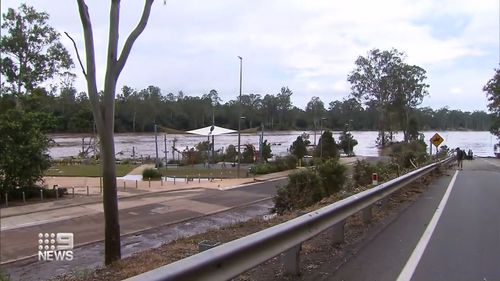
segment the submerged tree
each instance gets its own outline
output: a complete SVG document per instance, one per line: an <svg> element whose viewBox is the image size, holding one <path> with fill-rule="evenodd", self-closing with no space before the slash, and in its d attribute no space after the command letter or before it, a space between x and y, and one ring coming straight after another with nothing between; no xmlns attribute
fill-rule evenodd
<svg viewBox="0 0 500 281"><path fill-rule="evenodd" d="M423 97L427 95L427 91L428 85L422 82L426 79L424 70L420 67L404 63L405 54L395 49L388 51L382 51L378 49L372 49L365 58L361 56L355 62L356 68L348 75L348 80L351 84L352 96L359 100L364 100L367 105L374 106L378 113L378 124L380 145L385 146L387 139L387 132L391 133L392 129L390 117L391 113L397 113L401 118L401 127L405 132L405 139L407 139L407 133L409 117L409 109L414 107L422 102Z"/></svg>
<svg viewBox="0 0 500 281"><path fill-rule="evenodd" d="M104 84L104 94L99 95L97 84L93 29L87 5L84 0L77 0L84 36L86 60L86 71L83 69L87 82L88 93L101 144L103 179L103 202L105 222L105 263L109 264L121 258L120 237L120 231L116 182L116 171L114 137L114 120L116 84L119 76L125 65L134 43L146 27L154 0L146 0L140 21L125 41L121 54L118 51L120 0L111 0L110 14L109 18L110 22L108 38L107 61Z"/></svg>

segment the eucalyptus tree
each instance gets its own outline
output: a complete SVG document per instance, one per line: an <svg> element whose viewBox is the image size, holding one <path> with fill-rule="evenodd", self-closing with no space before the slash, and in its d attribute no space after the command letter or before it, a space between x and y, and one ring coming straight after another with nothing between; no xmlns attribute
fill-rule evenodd
<svg viewBox="0 0 500 281"><path fill-rule="evenodd" d="M487 84L483 87L483 91L485 91L487 95L488 101L489 101L488 108L491 113L491 117L492 121L491 128L490 130L492 134L496 135L500 141L500 68L495 70L494 77L487 82Z"/></svg>
<svg viewBox="0 0 500 281"><path fill-rule="evenodd" d="M428 86L423 82L426 78L425 74L425 70L417 66L409 65L404 62L405 54L395 49L387 50L382 51L378 49L369 50L367 57L360 56L355 62L356 67L348 76L348 80L351 84L351 95L359 100L364 100L365 104L373 106L378 110L378 116L379 143L384 146L388 137L385 133L390 132L395 129L391 121L391 114L395 114L402 118L404 123L401 127L405 132L405 140L407 135L409 109L414 107L422 102L424 96L428 95L427 90Z"/></svg>
<svg viewBox="0 0 500 281"><path fill-rule="evenodd" d="M114 140L114 108L117 80L125 65L134 44L146 27L154 0L146 0L139 22L127 38L120 53L118 51L120 0L112 0L110 8L106 71L105 70L104 89L102 95L99 94L97 84L94 39L92 24L86 0L77 0L78 7L83 30L85 47L86 69L82 69L87 81L87 89L101 145L103 184L103 201L105 224L105 263L109 264L121 258L119 217L117 197L115 151Z"/></svg>
<svg viewBox="0 0 500 281"><path fill-rule="evenodd" d="M1 26L3 35L0 40L0 51L3 57L0 61L0 74L5 77L2 84L3 92L9 92L18 96L24 93L30 92L42 83L59 75L70 74L69 72L73 66L73 62L69 54L60 41L60 34L52 27L48 24L49 16L46 12L38 12L32 7L22 3L17 10L10 8L3 15L3 22Z"/></svg>

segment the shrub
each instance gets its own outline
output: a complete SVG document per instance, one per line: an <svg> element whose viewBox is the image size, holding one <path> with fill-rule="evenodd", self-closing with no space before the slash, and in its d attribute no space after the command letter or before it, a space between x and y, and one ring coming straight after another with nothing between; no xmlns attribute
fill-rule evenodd
<svg viewBox="0 0 500 281"><path fill-rule="evenodd" d="M329 159L322 164L316 167L327 195L330 195L341 190L346 181L347 178L345 174L347 169L345 165L340 164L336 159Z"/></svg>
<svg viewBox="0 0 500 281"><path fill-rule="evenodd" d="M143 179L160 179L162 175L161 172L154 168L146 168L145 170L144 168L142 175Z"/></svg>
<svg viewBox="0 0 500 281"><path fill-rule="evenodd" d="M278 188L277 193L273 199L274 205L272 211L281 215L285 212L306 207L311 205L321 200L326 193L320 178L314 171L307 169L289 175L289 182L284 186Z"/></svg>
<svg viewBox="0 0 500 281"><path fill-rule="evenodd" d="M357 160L357 161L354 166L353 177L354 183L358 186L362 186L367 185L371 183L371 179L372 173L378 172L377 171L376 167L365 160Z"/></svg>
<svg viewBox="0 0 500 281"><path fill-rule="evenodd" d="M277 157L275 161L266 163L260 163L255 165L251 167L250 172L256 174L265 174L277 172L286 170L295 169L297 164L297 158L292 155L288 155L290 156L282 157Z"/></svg>
<svg viewBox="0 0 500 281"><path fill-rule="evenodd" d="M387 162L380 161L375 164L371 164L365 160L358 160L354 166L353 177L354 183L358 186L362 186L366 185L371 184L372 180L371 177L373 173L377 173L379 178L379 182L388 180L396 176L399 176L399 164L392 162L387 163Z"/></svg>
<svg viewBox="0 0 500 281"><path fill-rule="evenodd" d="M408 143L401 142L397 143L391 145L390 150L391 150L390 154L394 161L402 167L405 168L413 168L413 164L417 165L424 163L428 160L428 157L426 149L426 145L423 141L417 140L419 141L412 141Z"/></svg>

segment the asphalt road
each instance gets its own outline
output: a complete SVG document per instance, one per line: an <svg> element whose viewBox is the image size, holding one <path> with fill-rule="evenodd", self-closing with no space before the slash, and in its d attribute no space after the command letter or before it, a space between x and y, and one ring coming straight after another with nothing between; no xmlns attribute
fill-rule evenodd
<svg viewBox="0 0 500 281"><path fill-rule="evenodd" d="M120 201L120 221L122 235L133 233L167 224L174 223L222 211L271 197L275 194L277 184L283 183L286 179L275 181L263 182L223 191L211 189L199 189L157 194L138 198ZM3 230L0 234L1 252L1 262L36 255L38 250L38 233L74 232L74 245L80 245L102 240L104 236L104 217L99 203L56 210L60 219L36 225L12 229ZM70 214L69 218L65 219L65 214ZM9 217L8 219L16 219L16 217Z"/></svg>
<svg viewBox="0 0 500 281"><path fill-rule="evenodd" d="M447 175L434 182L422 196L353 257L328 278L328 280L406 280L418 281L449 280L479 280L483 281L500 280L500 159L476 159L472 161L465 161L463 170L458 171L450 170Z"/></svg>

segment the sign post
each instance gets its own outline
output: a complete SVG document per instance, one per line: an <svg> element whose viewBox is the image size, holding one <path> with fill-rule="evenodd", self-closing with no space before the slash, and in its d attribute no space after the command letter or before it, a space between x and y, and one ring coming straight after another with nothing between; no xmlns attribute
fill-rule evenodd
<svg viewBox="0 0 500 281"><path fill-rule="evenodd" d="M438 153L438 146L445 140L437 133L436 132L430 140L432 144L436 147L436 156ZM432 154L432 145L431 147L431 156Z"/></svg>

